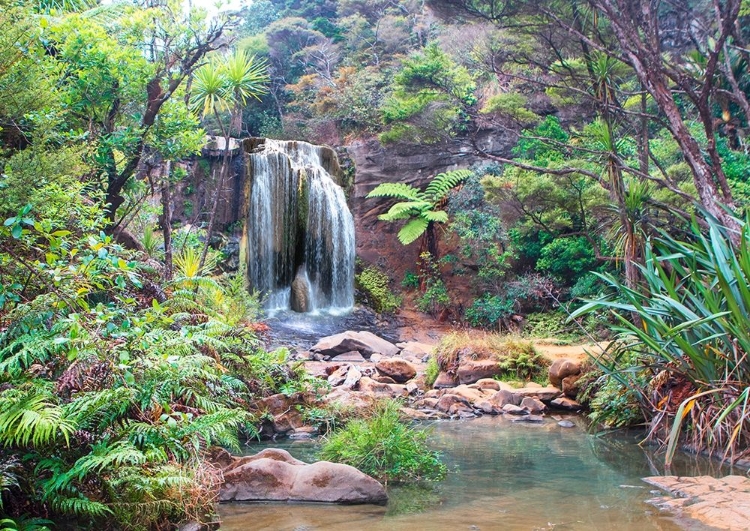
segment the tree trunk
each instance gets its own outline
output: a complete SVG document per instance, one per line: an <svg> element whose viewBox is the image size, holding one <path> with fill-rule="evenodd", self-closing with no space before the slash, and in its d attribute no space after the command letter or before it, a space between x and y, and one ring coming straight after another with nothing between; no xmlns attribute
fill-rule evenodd
<svg viewBox="0 0 750 531"><path fill-rule="evenodd" d="M173 250L171 234L172 230L171 226L172 222L171 201L171 184L170 180L171 168L171 161L167 161L166 166L162 180L161 196L162 210L161 222L163 234L165 259L165 280L171 280L173 273Z"/></svg>

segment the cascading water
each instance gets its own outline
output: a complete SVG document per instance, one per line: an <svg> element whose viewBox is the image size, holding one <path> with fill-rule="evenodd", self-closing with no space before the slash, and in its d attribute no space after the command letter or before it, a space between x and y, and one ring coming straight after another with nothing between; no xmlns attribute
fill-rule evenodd
<svg viewBox="0 0 750 531"><path fill-rule="evenodd" d="M339 171L335 155L330 149L302 142L267 139L249 155L248 165L250 189L248 201L247 236L248 272L251 287L265 294L267 311L290 309L302 312L317 312L342 313L353 307L355 245L353 218L347 206L344 192L329 173Z"/></svg>

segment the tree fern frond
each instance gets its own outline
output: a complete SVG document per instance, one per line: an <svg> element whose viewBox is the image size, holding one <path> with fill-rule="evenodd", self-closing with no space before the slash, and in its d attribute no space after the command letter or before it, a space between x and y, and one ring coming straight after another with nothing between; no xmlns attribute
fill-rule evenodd
<svg viewBox="0 0 750 531"><path fill-rule="evenodd" d="M465 179L469 178L473 173L469 170L455 170L449 172L441 173L435 176L427 186L424 193L433 203L435 203L445 198L452 188L456 186Z"/></svg>
<svg viewBox="0 0 750 531"><path fill-rule="evenodd" d="M442 223L446 223L448 220L448 216L447 212L441 210L439 211L426 211L422 213L423 217L430 222Z"/></svg>
<svg viewBox="0 0 750 531"><path fill-rule="evenodd" d="M378 216L379 219L386 221L392 221L406 219L418 214L424 210L428 209L432 206L430 202L422 201L409 201L407 202L400 202L393 205L387 213Z"/></svg>
<svg viewBox="0 0 750 531"><path fill-rule="evenodd" d="M417 240L424 233L427 228L429 223L428 220L423 217L419 217L411 220L404 225L397 234L399 241L404 245L408 245Z"/></svg>
<svg viewBox="0 0 750 531"><path fill-rule="evenodd" d="M420 201L424 199L422 194L418 189L404 183L381 183L366 196L367 198L382 197L391 197L401 199L407 201Z"/></svg>

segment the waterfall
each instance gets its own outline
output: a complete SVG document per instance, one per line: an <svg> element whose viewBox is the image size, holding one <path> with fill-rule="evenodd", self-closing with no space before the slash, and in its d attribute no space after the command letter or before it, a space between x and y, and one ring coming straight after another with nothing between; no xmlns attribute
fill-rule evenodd
<svg viewBox="0 0 750 531"><path fill-rule="evenodd" d="M338 173L338 163L334 152L328 148L297 141L283 141L266 139L249 156L249 192L246 230L249 280L252 287L265 295L266 307L269 311L288 309L306 312L326 311L337 314L353 307L355 242L353 218L347 206L344 192L331 175Z"/></svg>

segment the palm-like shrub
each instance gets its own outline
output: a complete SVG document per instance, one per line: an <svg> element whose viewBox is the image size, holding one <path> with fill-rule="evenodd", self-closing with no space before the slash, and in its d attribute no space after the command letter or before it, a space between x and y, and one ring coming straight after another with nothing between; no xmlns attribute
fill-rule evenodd
<svg viewBox="0 0 750 531"><path fill-rule="evenodd" d="M667 464L669 464L679 441L683 440L695 450L723 451L724 456L734 460L748 453L747 446L750 441L750 409L750 328L747 323L750 309L750 224L743 224L739 246L733 245L729 230L707 215L707 230L694 219L689 239L682 241L664 232L645 247L645 264L639 267L643 283L641 289L631 289L611 275L600 275L611 289L610 295L588 303L572 314L573 318L595 310L608 309L617 321L618 338L609 348L601 363L609 378L613 378L624 388L634 389L652 426L650 435L667 441ZM644 371L648 373L648 385L644 385ZM683 427L687 437L680 438Z"/></svg>

